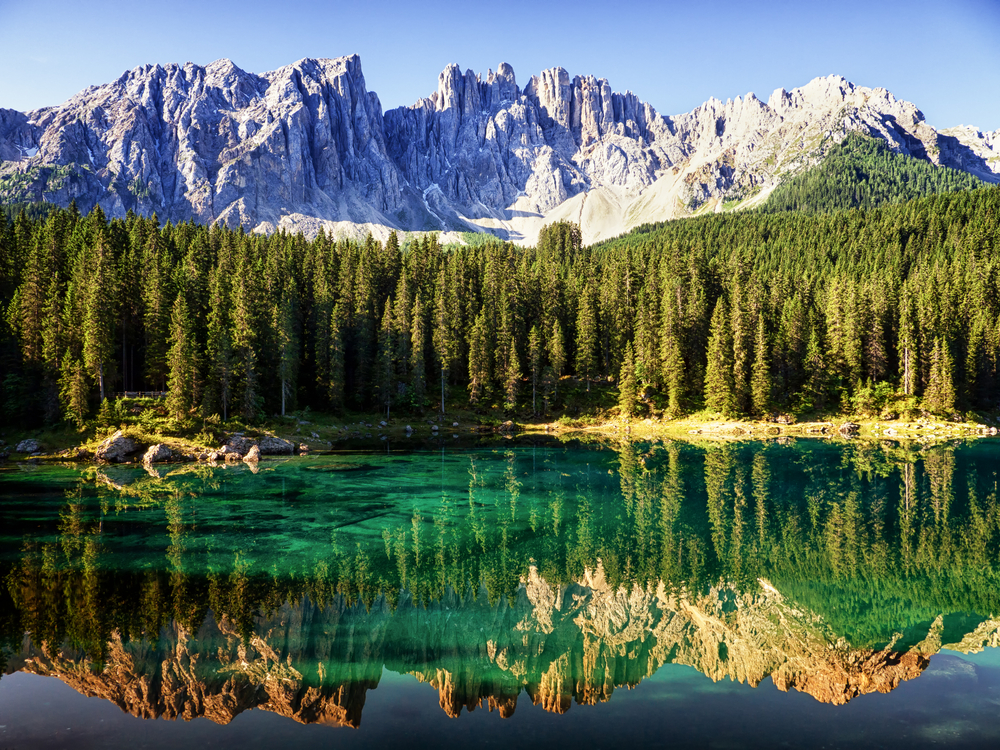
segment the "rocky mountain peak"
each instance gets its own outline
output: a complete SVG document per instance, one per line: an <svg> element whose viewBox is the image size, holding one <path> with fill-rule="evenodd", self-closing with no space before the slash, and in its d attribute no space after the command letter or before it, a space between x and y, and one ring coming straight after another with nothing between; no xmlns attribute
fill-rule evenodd
<svg viewBox="0 0 1000 750"><path fill-rule="evenodd" d="M510 240L530 243L547 220L567 219L580 223L587 242L623 232L636 224L760 203L780 181L821 160L828 149L853 130L885 140L895 151L965 170L989 181L1000 181L1000 137L968 128L938 132L926 124L920 110L883 89L861 88L841 76L820 77L796 89L777 89L765 103L751 93L725 102L712 98L688 113L666 117L630 92L616 93L606 79L554 67L532 77L520 91L513 68L505 62L482 76L453 64L445 68L431 97L383 113L378 97L367 89L358 55L324 59L306 58L268 73L253 74L224 59L205 65L143 65L126 72L114 82L84 90L63 104L26 113L0 109L0 200L98 204L112 217L130 210L176 220L222 221L260 231L289 230L387 234L391 230L488 230Z"/></svg>

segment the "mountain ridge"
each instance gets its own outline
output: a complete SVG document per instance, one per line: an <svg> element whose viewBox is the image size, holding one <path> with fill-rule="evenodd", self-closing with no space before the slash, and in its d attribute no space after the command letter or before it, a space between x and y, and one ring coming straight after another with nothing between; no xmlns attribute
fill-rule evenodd
<svg viewBox="0 0 1000 750"><path fill-rule="evenodd" d="M573 76L558 66L531 77L522 90L510 65L503 63L483 76L451 64L439 75L437 90L413 104L384 111L376 93L368 91L358 55L326 59L307 58L263 74L247 73L225 58L206 65L143 65L126 72L112 83L87 88L60 105L22 113L0 108L0 200L97 204L112 217L131 210L173 220L219 221L257 231L291 231L387 235L389 231L489 231L510 240L532 244L543 223L566 218L581 224L586 242L607 238L642 223L759 204L784 178L815 164L850 131L883 139L894 151L966 171L985 181L1000 181L1000 135L963 127L935 131L914 104L896 99L888 90L859 87L839 76L821 77L790 91L778 89L764 102L752 93L724 103L712 97L690 112L666 117L631 92L617 93L603 77Z"/></svg>

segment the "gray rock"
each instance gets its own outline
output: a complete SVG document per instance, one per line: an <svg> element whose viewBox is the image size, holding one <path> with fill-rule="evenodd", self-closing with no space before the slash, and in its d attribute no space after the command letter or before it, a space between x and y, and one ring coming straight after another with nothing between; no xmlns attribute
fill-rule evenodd
<svg viewBox="0 0 1000 750"><path fill-rule="evenodd" d="M265 455L292 455L294 452L294 443L277 437L268 436L260 439L258 443L260 454Z"/></svg>
<svg viewBox="0 0 1000 750"><path fill-rule="evenodd" d="M143 464L148 466L154 463L167 460L171 458L173 454L170 448L164 444L156 444L149 447L143 457Z"/></svg>
<svg viewBox="0 0 1000 750"><path fill-rule="evenodd" d="M30 454L39 451L41 447L40 443L34 439L26 439L18 443L15 448L15 452L20 453L26 453Z"/></svg>
<svg viewBox="0 0 1000 750"><path fill-rule="evenodd" d="M607 80L552 68L530 78L522 90L506 62L483 76L450 64L438 77L437 91L411 105L383 113L377 96L367 90L358 56L321 60L305 59L266 74L247 73L226 59L206 65L144 65L127 72L114 82L84 90L63 104L26 113L0 109L0 184L8 201L48 200L60 204L100 205L110 217L157 212L161 219L212 221L264 231L279 229L387 234L389 230L468 229L470 221L512 240L531 244L550 213L569 200L588 243L645 222L679 217L700 209L723 210L723 201L761 201L785 177L816 163L850 131L883 139L897 152L966 171L992 182L1000 181L1000 131L987 133L968 127L935 131L916 107L881 88L858 87L840 76L819 77L799 89L774 91L766 103L752 94L723 102L713 98L688 113L665 117L631 93L615 93Z"/></svg>
<svg viewBox="0 0 1000 750"><path fill-rule="evenodd" d="M261 453L259 448L256 444L249 449L249 450L243 458L243 461L249 463L254 462L254 463L260 460Z"/></svg>
<svg viewBox="0 0 1000 750"><path fill-rule="evenodd" d="M122 431L118 430L110 437L101 443L97 448L94 455L97 460L110 463L121 462L128 456L134 453L138 450L138 446L135 440L129 437L124 436Z"/></svg>
<svg viewBox="0 0 1000 750"><path fill-rule="evenodd" d="M225 453L233 452L238 454L241 457L245 456L257 443L255 440L239 435L232 435L227 440L220 449Z"/></svg>
<svg viewBox="0 0 1000 750"><path fill-rule="evenodd" d="M860 429L860 425L852 422L846 422L840 426L839 431L842 436L848 437L852 437L857 435Z"/></svg>

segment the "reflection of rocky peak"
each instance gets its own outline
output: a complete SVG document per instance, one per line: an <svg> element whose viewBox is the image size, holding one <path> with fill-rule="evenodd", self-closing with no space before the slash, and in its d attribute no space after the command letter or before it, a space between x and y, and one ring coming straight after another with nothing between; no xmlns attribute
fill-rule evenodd
<svg viewBox="0 0 1000 750"><path fill-rule="evenodd" d="M117 634L108 644L103 668L99 669L87 655L71 648L32 644L27 636L21 653L9 661L8 671L20 670L57 677L84 695L106 698L130 714L143 718L191 719L202 716L224 725L249 708L261 708L306 723L359 726L367 690L377 687L382 667L366 658L368 650L378 650L387 612L336 605L322 609L306 603L296 607L286 605L267 618L259 618L249 642L243 642L232 623L224 617L218 623L210 612L196 633L189 633L176 622L162 629L157 640L125 641ZM358 609L363 613L364 632L356 632ZM327 636L319 645L313 643L314 632ZM317 656L325 653L329 659L318 661Z"/></svg>
<svg viewBox="0 0 1000 750"><path fill-rule="evenodd" d="M586 705L609 700L618 686L634 686L667 663L689 664L713 680L730 679L756 686L769 675L779 689L804 691L823 703L842 704L866 692L887 692L926 669L930 655L943 647L966 652L997 644L1000 622L984 621L957 643L942 647L945 630L942 617L931 625L922 641L905 650L851 647L814 614L800 610L764 580L753 593L723 584L705 591L669 591L665 585L613 587L599 565L574 583L550 585L532 568L514 600L491 603L485 589L460 596L452 590L437 601L417 604L404 593L394 611L381 599L370 608L338 601L322 608L306 600L257 618L250 634L242 639L232 621L209 615L195 633L173 622L155 641L112 638L100 668L78 649L26 642L6 668L56 676L84 694L105 697L136 717L204 717L225 724L247 708L261 708L307 723L359 726L367 690L377 687L383 667L412 676L437 688L442 709L451 717L486 704L505 717L512 715L521 691L544 709L562 714L575 702Z"/></svg>

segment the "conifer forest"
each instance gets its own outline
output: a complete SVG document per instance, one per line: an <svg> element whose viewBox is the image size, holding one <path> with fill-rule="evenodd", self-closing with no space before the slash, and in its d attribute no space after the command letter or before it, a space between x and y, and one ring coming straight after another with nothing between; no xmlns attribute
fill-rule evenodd
<svg viewBox="0 0 1000 750"><path fill-rule="evenodd" d="M869 208L814 214L758 211L704 216L645 227L597 246L582 247L578 228L566 222L547 225L533 249L496 241L471 246L442 246L434 235L361 241L277 233L269 236L191 223L161 225L155 216L107 220L99 208L83 216L73 206L0 221L0 306L5 314L0 341L0 406L4 422L28 426L88 420L104 400L122 392L162 391L172 416L255 419L306 407L321 412L434 410L445 400L527 416L557 412L566 378L587 389L614 388L622 415L679 415L705 409L731 416L765 417L777 413L877 412L888 403L905 403L938 415L997 408L1000 390L1000 188L986 187Z"/></svg>

